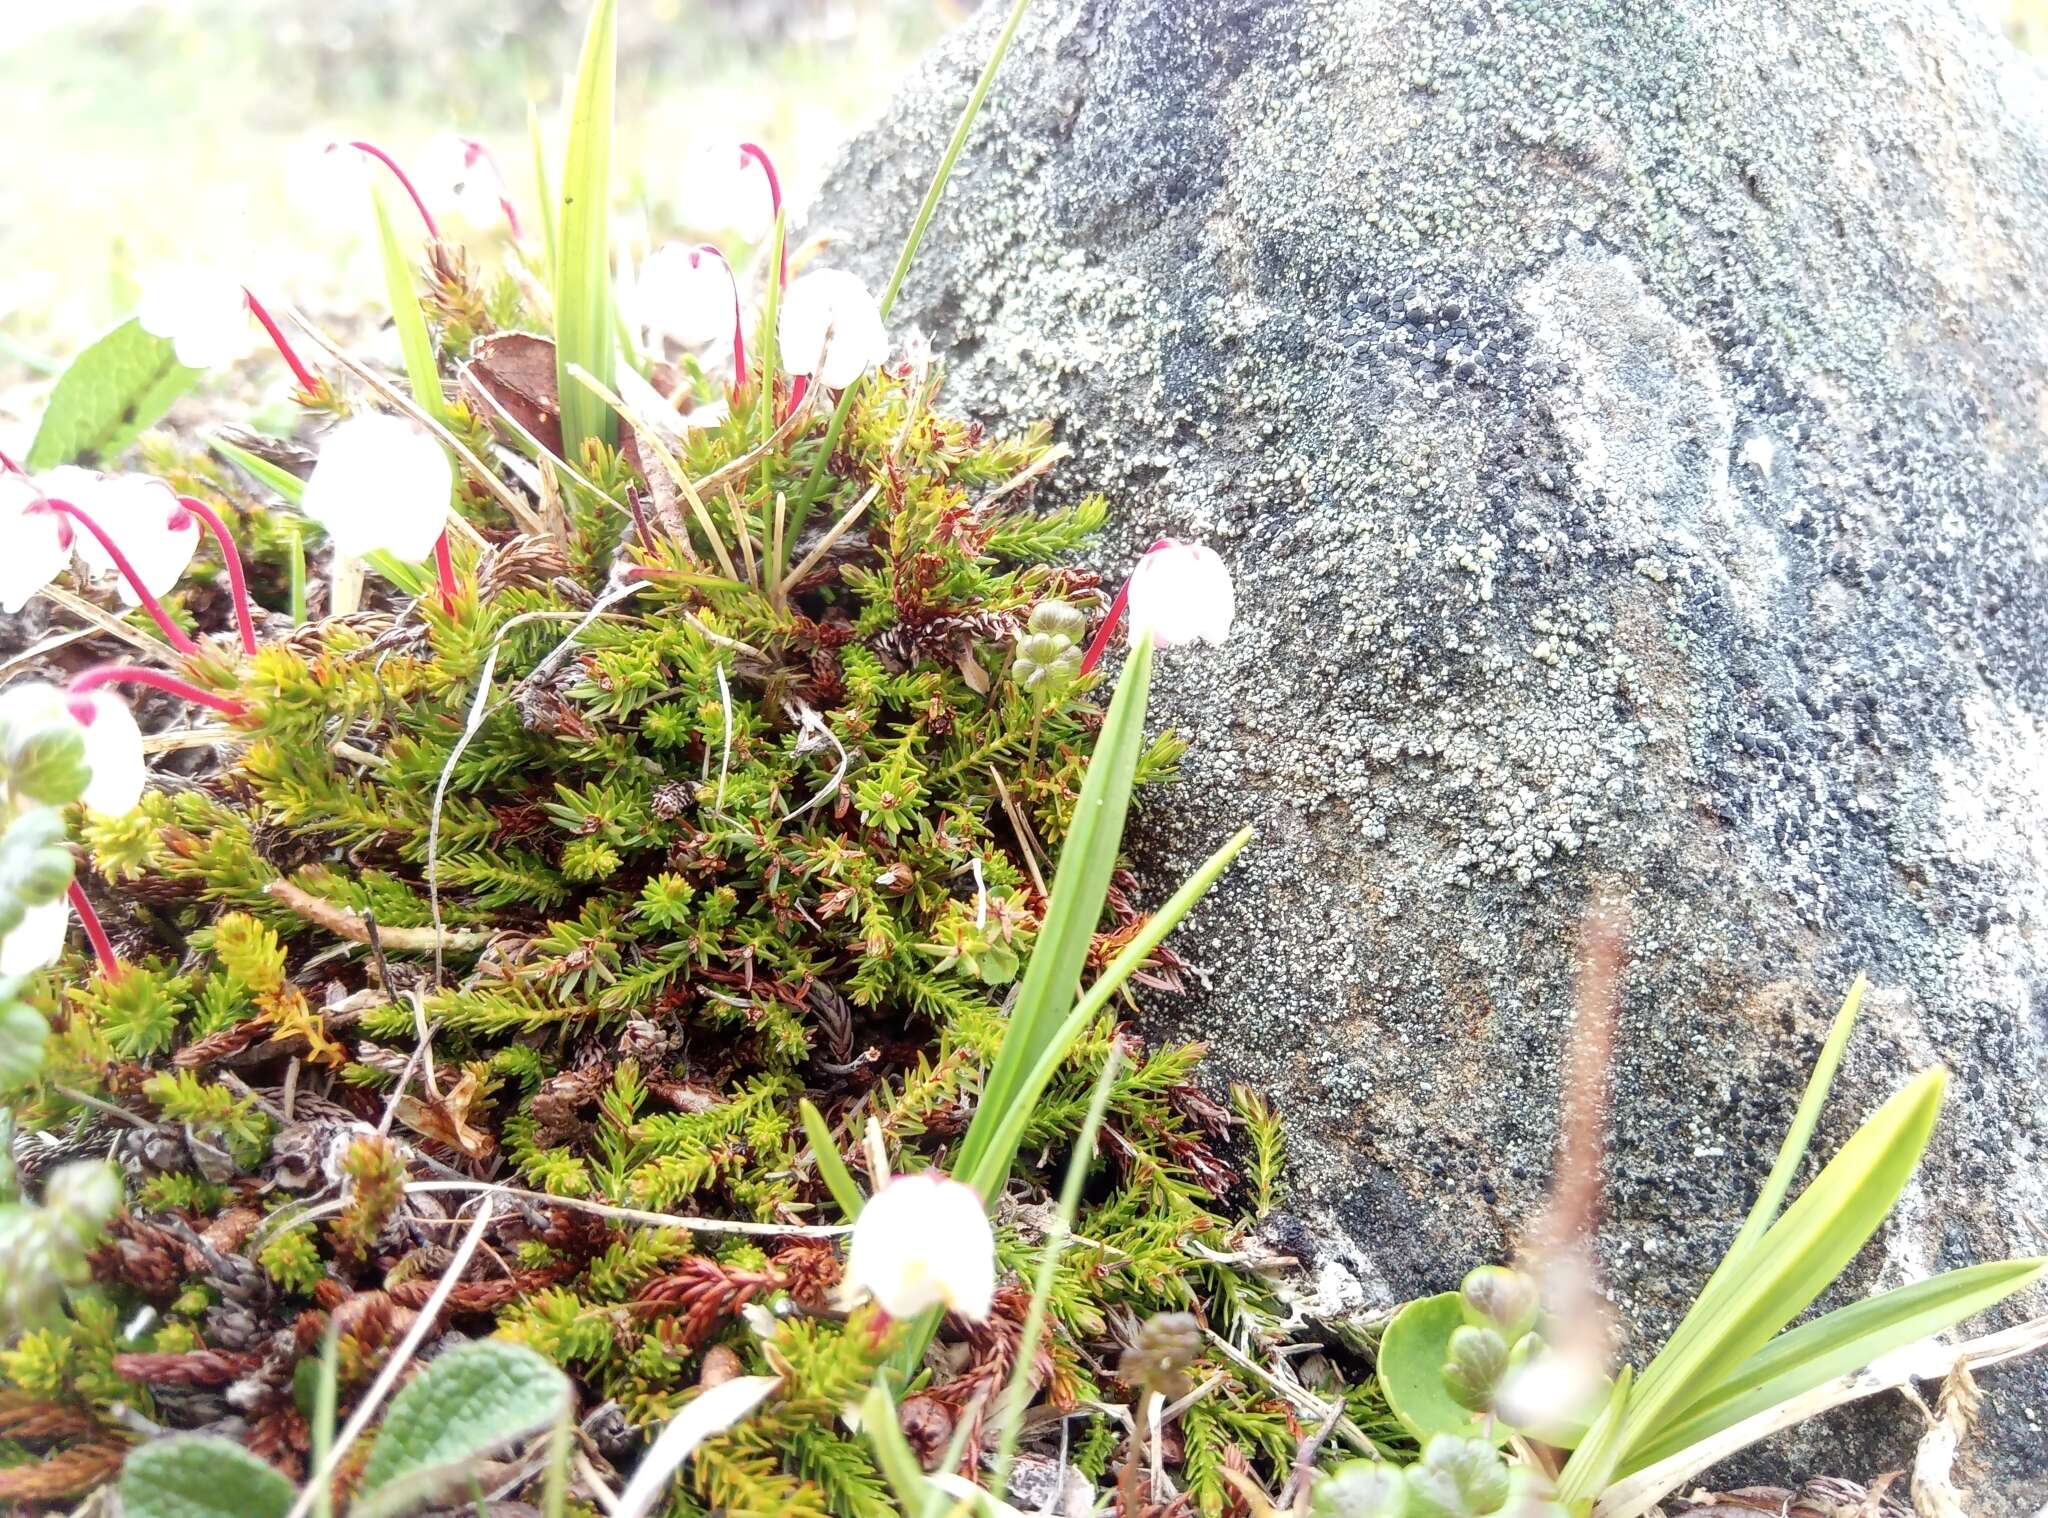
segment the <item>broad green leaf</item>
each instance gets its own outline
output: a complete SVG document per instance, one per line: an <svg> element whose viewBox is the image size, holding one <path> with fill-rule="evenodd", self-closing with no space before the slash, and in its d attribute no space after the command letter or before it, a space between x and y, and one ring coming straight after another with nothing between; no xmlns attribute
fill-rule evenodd
<svg viewBox="0 0 2048 1518"><path fill-rule="evenodd" d="M298 505L303 497L305 482L279 466L219 437L208 439L209 447L279 495L287 504ZM426 566L406 564L384 551L377 551L364 560L406 595L419 596L431 582ZM303 574L303 549L294 561L294 601L297 619L303 620L303 585L295 577Z"/></svg>
<svg viewBox="0 0 2048 1518"><path fill-rule="evenodd" d="M394 1397L368 1457L352 1518L385 1518L433 1496L485 1454L551 1424L572 1395L568 1379L542 1356L524 1346L489 1340L458 1347L427 1365Z"/></svg>
<svg viewBox="0 0 2048 1518"><path fill-rule="evenodd" d="M380 192L372 185L371 192L378 229L387 295L413 395L422 409L437 420L445 420L446 410L436 359L435 346L420 303L412 271Z"/></svg>
<svg viewBox="0 0 2048 1518"><path fill-rule="evenodd" d="M608 233L616 47L616 0L596 0L585 36L568 125L557 237L555 298L557 378L566 459L581 460L584 441L594 437L610 443L615 435L613 414L593 393L571 380L571 367L580 367L609 387L614 381L614 343Z"/></svg>
<svg viewBox="0 0 2048 1518"><path fill-rule="evenodd" d="M1047 909L1010 1018L1009 1026L954 1165L955 1176L981 1177L992 1130L1001 1122L1023 1078L1055 1036L1075 998L1117 858L1140 752L1153 658L1151 639L1143 636L1132 649L1099 734L1062 850ZM998 1189L1009 1168L1009 1155L993 1156L988 1170Z"/></svg>
<svg viewBox="0 0 2048 1518"><path fill-rule="evenodd" d="M1661 1373L1654 1390L1640 1394L1632 1411L1621 1457L1632 1460L1642 1447L1662 1437L1666 1420L1706 1389L1716 1387L1798 1315L1832 1283L1888 1215L1918 1163L1938 1114L1947 1074L1938 1068L1912 1080L1869 1118L1748 1254L1739 1278L1718 1271L1680 1329L1699 1319L1697 1329L1661 1352L1650 1370Z"/></svg>
<svg viewBox="0 0 2048 1518"><path fill-rule="evenodd" d="M970 1168L964 1160L955 1166L954 1174L989 1198L999 1193L1036 1104L1076 1041L1109 1004L1110 1000L1203 895L1253 836L1247 827L1218 849L1149 920L1089 989L1046 1043L1038 1060L1023 1077L1009 1103L990 1126L992 1133L978 1167ZM975 1121L988 1107L985 1099Z"/></svg>
<svg viewBox="0 0 2048 1518"><path fill-rule="evenodd" d="M2040 1280L2048 1261L2025 1259L1989 1263L1950 1272L1847 1306L1778 1336L1703 1398L1693 1404L1652 1443L1630 1454L1623 1474L1651 1465L1747 1418L1839 1377L1858 1371L1884 1355L1946 1329Z"/></svg>
<svg viewBox="0 0 2048 1518"><path fill-rule="evenodd" d="M0 980L0 1093L21 1089L36 1077L42 1066L44 1046L50 1030L41 1014L18 998L19 979Z"/></svg>
<svg viewBox="0 0 2048 1518"><path fill-rule="evenodd" d="M1746 1262L1766 1230L1775 1222L1808 1148L1867 991L1868 979L1858 974L1837 1013L1771 1171L1742 1226L1688 1313L1643 1377L1638 1389L1638 1403L1663 1398L1666 1367L1675 1362L1712 1315L1703 1309L1744 1274Z"/></svg>
<svg viewBox="0 0 2048 1518"><path fill-rule="evenodd" d="M1480 1421L1452 1398L1442 1375L1451 1335L1465 1323L1460 1293L1453 1291L1408 1302L1389 1322L1378 1351L1377 1375L1391 1410L1421 1442L1441 1433L1474 1439L1483 1435ZM1509 1430L1496 1423L1496 1441L1506 1439Z"/></svg>
<svg viewBox="0 0 2048 1518"><path fill-rule="evenodd" d="M123 1518L285 1518L296 1496L291 1481L256 1456L224 1438L201 1435L182 1435L141 1444L128 1455L118 1484Z"/></svg>
<svg viewBox="0 0 2048 1518"><path fill-rule="evenodd" d="M864 1204L862 1193L840 1154L827 1125L818 1109L806 1098L799 1101L799 1116L820 1175L848 1222L856 1220Z"/></svg>
<svg viewBox="0 0 2048 1518"><path fill-rule="evenodd" d="M163 417L173 403L196 383L202 372L179 364L172 343L147 331L132 318L111 330L75 357L53 389L24 464L33 471L70 463L112 460L144 430Z"/></svg>

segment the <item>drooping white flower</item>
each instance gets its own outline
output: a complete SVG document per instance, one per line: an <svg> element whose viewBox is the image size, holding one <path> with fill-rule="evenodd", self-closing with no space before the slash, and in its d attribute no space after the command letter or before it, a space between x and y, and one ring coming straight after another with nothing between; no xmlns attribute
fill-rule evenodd
<svg viewBox="0 0 2048 1518"><path fill-rule="evenodd" d="M42 484L48 495L67 500L88 514L120 548L151 594L161 598L177 584L196 553L201 527L163 480L140 474L103 476L70 466L51 471ZM72 533L76 553L94 575L115 575L116 589L126 605L137 605L141 600L125 575L119 574L110 554L92 532L82 530Z"/></svg>
<svg viewBox="0 0 2048 1518"><path fill-rule="evenodd" d="M1511 1427L1528 1430L1547 1442L1553 1438L1571 1440L1584 1431L1609 1389L1601 1371L1578 1354L1546 1345L1510 1368L1503 1379L1495 1399L1495 1412Z"/></svg>
<svg viewBox="0 0 2048 1518"><path fill-rule="evenodd" d="M1226 640L1235 612L1234 589L1228 568L1214 551L1199 543L1168 539L1157 545L1138 562L1128 585L1129 637L1134 641L1149 630L1157 646L1168 647L1203 641L1219 645Z"/></svg>
<svg viewBox="0 0 2048 1518"><path fill-rule="evenodd" d="M939 1304L975 1322L988 1317L996 1279L993 1231L977 1192L967 1185L930 1172L895 1177L865 1204L854 1227L846 1278L850 1287L868 1292L892 1317L909 1318Z"/></svg>
<svg viewBox="0 0 2048 1518"><path fill-rule="evenodd" d="M507 190L495 161L479 141L453 132L442 132L431 138L412 162L412 179L431 211L452 213L478 228L493 225L502 219Z"/></svg>
<svg viewBox="0 0 2048 1518"><path fill-rule="evenodd" d="M44 493L26 478L11 472L0 473L0 612L18 613L32 596L49 584L70 563L72 534L62 515L47 509L33 509Z"/></svg>
<svg viewBox="0 0 2048 1518"><path fill-rule="evenodd" d="M298 213L327 232L366 231L371 217L369 190L372 175L364 154L346 143L327 136L307 135L294 144L287 157L284 175L285 195Z"/></svg>
<svg viewBox="0 0 2048 1518"><path fill-rule="evenodd" d="M81 732L91 776L79 799L94 810L117 815L132 810L140 798L148 778L141 733L127 704L113 691L67 692L45 681L18 681L0 692L0 728L34 729L64 721L76 722Z"/></svg>
<svg viewBox="0 0 2048 1518"><path fill-rule="evenodd" d="M455 480L443 445L407 419L371 412L349 418L328 434L302 497L302 511L325 528L340 554L353 559L381 550L405 560L425 559L446 526Z"/></svg>
<svg viewBox="0 0 2048 1518"><path fill-rule="evenodd" d="M172 342L179 362L193 369L213 369L233 361L247 351L251 339L243 285L215 267L198 264L184 264L159 270L145 282L136 317L147 331Z"/></svg>
<svg viewBox="0 0 2048 1518"><path fill-rule="evenodd" d="M705 232L731 231L749 244L767 240L773 229L776 202L767 177L757 164L749 162L739 142L735 139L701 144L686 157L680 180L680 206L683 223Z"/></svg>
<svg viewBox="0 0 2048 1518"><path fill-rule="evenodd" d="M667 243L656 249L641 266L632 299L636 322L648 335L651 350L660 355L664 339L687 349L730 339L735 328L737 293L730 267L712 250L679 243Z"/></svg>
<svg viewBox="0 0 2048 1518"><path fill-rule="evenodd" d="M806 273L791 283L783 295L778 331L782 367L793 375L811 375L830 389L843 389L887 357L887 334L875 299L857 277L842 270L822 269Z"/></svg>
<svg viewBox="0 0 2048 1518"><path fill-rule="evenodd" d="M61 895L57 900L25 908L23 919L0 939L0 979L28 975L53 963L61 954L69 925L70 903Z"/></svg>

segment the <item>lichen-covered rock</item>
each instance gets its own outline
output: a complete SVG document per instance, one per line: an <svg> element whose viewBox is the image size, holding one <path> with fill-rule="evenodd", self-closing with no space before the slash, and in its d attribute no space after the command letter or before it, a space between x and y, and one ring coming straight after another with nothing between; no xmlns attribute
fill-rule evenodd
<svg viewBox="0 0 2048 1518"><path fill-rule="evenodd" d="M1081 457L1067 477L1113 493L1129 547L1166 530L1215 542L1239 576L1242 631L1226 649L1176 652L1161 672L1161 707L1196 742L1177 804L1146 816L1139 846L1159 886L1247 819L1260 839L1176 947L1206 972L1206 992L1159 1014L1280 1101L1295 1135L1301 1248L1379 1301L1441 1287L1514 1246L1539 1209L1550 1160L1576 919L1598 882L1627 892L1635 913L1602 1260L1639 1358L1677 1320L1761 1181L1834 1003L1859 967L1878 985L1821 1142L1830 1146L1909 1069L1942 1060L1958 1078L1923 1175L1848 1290L2043 1246L2048 864L2048 540L2048 136L2039 77L1998 39L1938 5L1882 0L1672 5L1601 0L1044 0L1025 24L894 316L931 333L966 404L996 418L1051 416ZM999 18L988 14L944 47L838 169L814 220L848 234L833 256L881 281ZM2024 1512L2048 1497L2043 1373L2024 1367L1989 1381L1983 1511ZM1897 1401L1807 1432L1747 1466L1867 1477L1905 1463L1918 1418Z"/></svg>

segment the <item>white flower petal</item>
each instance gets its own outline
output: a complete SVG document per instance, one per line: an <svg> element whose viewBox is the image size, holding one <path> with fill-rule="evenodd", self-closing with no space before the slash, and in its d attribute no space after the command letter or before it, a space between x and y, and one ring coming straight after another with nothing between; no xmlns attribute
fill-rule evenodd
<svg viewBox="0 0 2048 1518"><path fill-rule="evenodd" d="M92 476L87 470L53 470L43 485L50 495L65 498L89 514L122 550L152 595L163 597L178 583L196 551L200 529L197 520L181 506L167 483L146 475ZM134 589L94 534L80 527L73 534L75 550L94 575L114 575L117 591L126 605L140 604ZM68 472L83 478L66 481L66 488L60 490L55 478Z"/></svg>
<svg viewBox="0 0 2048 1518"><path fill-rule="evenodd" d="M987 1318L991 1307L996 1277L993 1232L978 1195L967 1185L928 1172L894 1178L868 1201L856 1222L847 1267L848 1284L870 1294L892 1317L908 1318L940 1304L973 1321Z"/></svg>
<svg viewBox="0 0 2048 1518"><path fill-rule="evenodd" d="M146 330L173 343L179 363L194 369L212 369L231 362L247 350L250 335L243 286L218 269L202 265L181 265L157 271L145 284L136 316Z"/></svg>
<svg viewBox="0 0 2048 1518"><path fill-rule="evenodd" d="M428 141L412 164L412 179L432 212L457 216L476 227L486 227L501 221L505 186L491 157L476 140L453 132L441 132Z"/></svg>
<svg viewBox="0 0 2048 1518"><path fill-rule="evenodd" d="M54 962L62 952L70 920L70 903L62 896L54 901L26 908L22 922L0 939L0 977L26 976Z"/></svg>
<svg viewBox="0 0 2048 1518"><path fill-rule="evenodd" d="M635 321L649 336L650 350L659 353L663 339L688 349L731 339L736 319L736 290L732 274L722 258L702 248L670 242L655 250L642 265L633 295Z"/></svg>
<svg viewBox="0 0 2048 1518"><path fill-rule="evenodd" d="M812 375L832 390L844 388L887 358L887 335L876 301L857 277L842 270L822 269L803 274L784 291L778 333L782 366L789 374Z"/></svg>
<svg viewBox="0 0 2048 1518"><path fill-rule="evenodd" d="M92 810L114 815L125 814L137 806L147 783L147 768L141 732L126 701L111 691L100 690L68 699L67 708L82 727L91 777L80 798Z"/></svg>
<svg viewBox="0 0 2048 1518"><path fill-rule="evenodd" d="M447 524L455 478L442 444L408 420L384 414L362 414L342 422L326 439L302 497L302 511L325 528L339 553L355 559L380 550L410 562L426 558Z"/></svg>
<svg viewBox="0 0 2048 1518"><path fill-rule="evenodd" d="M50 509L31 510L43 493L19 474L0 474L0 612L18 613L28 600L57 577L70 562L71 552L65 518Z"/></svg>
<svg viewBox="0 0 2048 1518"><path fill-rule="evenodd" d="M1167 540L1143 556L1132 575L1128 593L1129 635L1133 641L1149 630L1157 646L1168 647L1203 641L1220 645L1227 637L1234 615L1234 587L1227 567L1214 551L1199 543Z"/></svg>
<svg viewBox="0 0 2048 1518"><path fill-rule="evenodd" d="M706 143L687 156L681 177L681 213L686 225L707 232L731 230L748 243L762 242L772 234L774 218L773 198L761 168L744 157L737 139Z"/></svg>
<svg viewBox="0 0 2048 1518"><path fill-rule="evenodd" d="M352 231L365 232L371 227L370 172L366 156L345 142L313 134L299 140L288 154L284 175L285 196L299 214L324 231L339 233Z"/></svg>

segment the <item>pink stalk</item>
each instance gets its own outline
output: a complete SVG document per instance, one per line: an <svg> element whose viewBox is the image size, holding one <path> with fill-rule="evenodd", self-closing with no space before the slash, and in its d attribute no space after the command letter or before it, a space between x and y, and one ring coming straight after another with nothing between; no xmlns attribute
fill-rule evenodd
<svg viewBox="0 0 2048 1518"><path fill-rule="evenodd" d="M151 615L172 645L182 653L193 654L200 652L199 646L173 622L159 600L146 586L123 551L89 515L68 501L45 496L40 504L50 509L70 516L91 532L133 589L140 603Z"/></svg>
<svg viewBox="0 0 2048 1518"><path fill-rule="evenodd" d="M781 412L778 420L785 420L799 409L804 402L810 383L810 375L797 375L793 377L791 390L787 405Z"/></svg>
<svg viewBox="0 0 2048 1518"><path fill-rule="evenodd" d="M232 718L241 716L247 711L243 703L199 688L184 680L168 673L130 664L112 663L93 667L73 678L68 688L72 694L83 695L110 684L134 684L152 687L191 702L207 706Z"/></svg>
<svg viewBox="0 0 2048 1518"><path fill-rule="evenodd" d="M272 341L277 350L294 374L302 390L309 395L318 393L318 382L301 361L278 325L252 291L244 287L245 303Z"/></svg>
<svg viewBox="0 0 2048 1518"><path fill-rule="evenodd" d="M734 355L735 385L743 384L748 376L746 353L744 343L742 306L736 278L722 251L711 243L700 245L698 252L715 258L724 266L729 278L733 280L734 299L733 351Z"/></svg>
<svg viewBox="0 0 2048 1518"><path fill-rule="evenodd" d="M488 147L478 139L465 139L465 168L472 168L480 161L486 165L502 189L507 183ZM507 194L500 193L499 203L511 236L515 242L522 240L522 226L515 207Z"/></svg>
<svg viewBox="0 0 2048 1518"><path fill-rule="evenodd" d="M751 142L743 142L739 149L743 164L750 160L758 164L766 178L771 198L771 206L774 219L779 222L783 205L778 176L771 161L763 149ZM786 232L779 253L778 288L787 288L787 258Z"/></svg>
<svg viewBox="0 0 2048 1518"><path fill-rule="evenodd" d="M1079 672L1084 675L1092 670L1102 658L1117 627L1122 620L1127 608L1131 582L1135 575L1135 566L1132 576L1128 576L1116 595L1101 626L1085 653ZM1162 537L1154 543L1139 560L1167 545L1170 540Z"/></svg>
<svg viewBox="0 0 2048 1518"><path fill-rule="evenodd" d="M456 604L457 588L448 533L444 530L436 540L434 553L437 576L444 612L453 616Z"/></svg>
<svg viewBox="0 0 2048 1518"><path fill-rule="evenodd" d="M26 478L28 473L22 466L3 450L0 450L0 467Z"/></svg>
<svg viewBox="0 0 2048 1518"><path fill-rule="evenodd" d="M180 506L200 520L209 530L221 551L229 579L241 640L245 653L253 656L257 651L251 607L245 580L243 565L237 546L217 513L203 503L189 496L180 496Z"/></svg>
<svg viewBox="0 0 2048 1518"><path fill-rule="evenodd" d="M422 218L431 239L438 242L441 236L434 218L413 183L396 161L386 152L372 143L361 140L352 140L348 145L377 159L397 178L412 200Z"/></svg>
<svg viewBox="0 0 2048 1518"><path fill-rule="evenodd" d="M110 981L118 977L121 968L119 959L97 913L75 878L69 885L67 893L70 904L79 917L99 963L102 976Z"/></svg>

